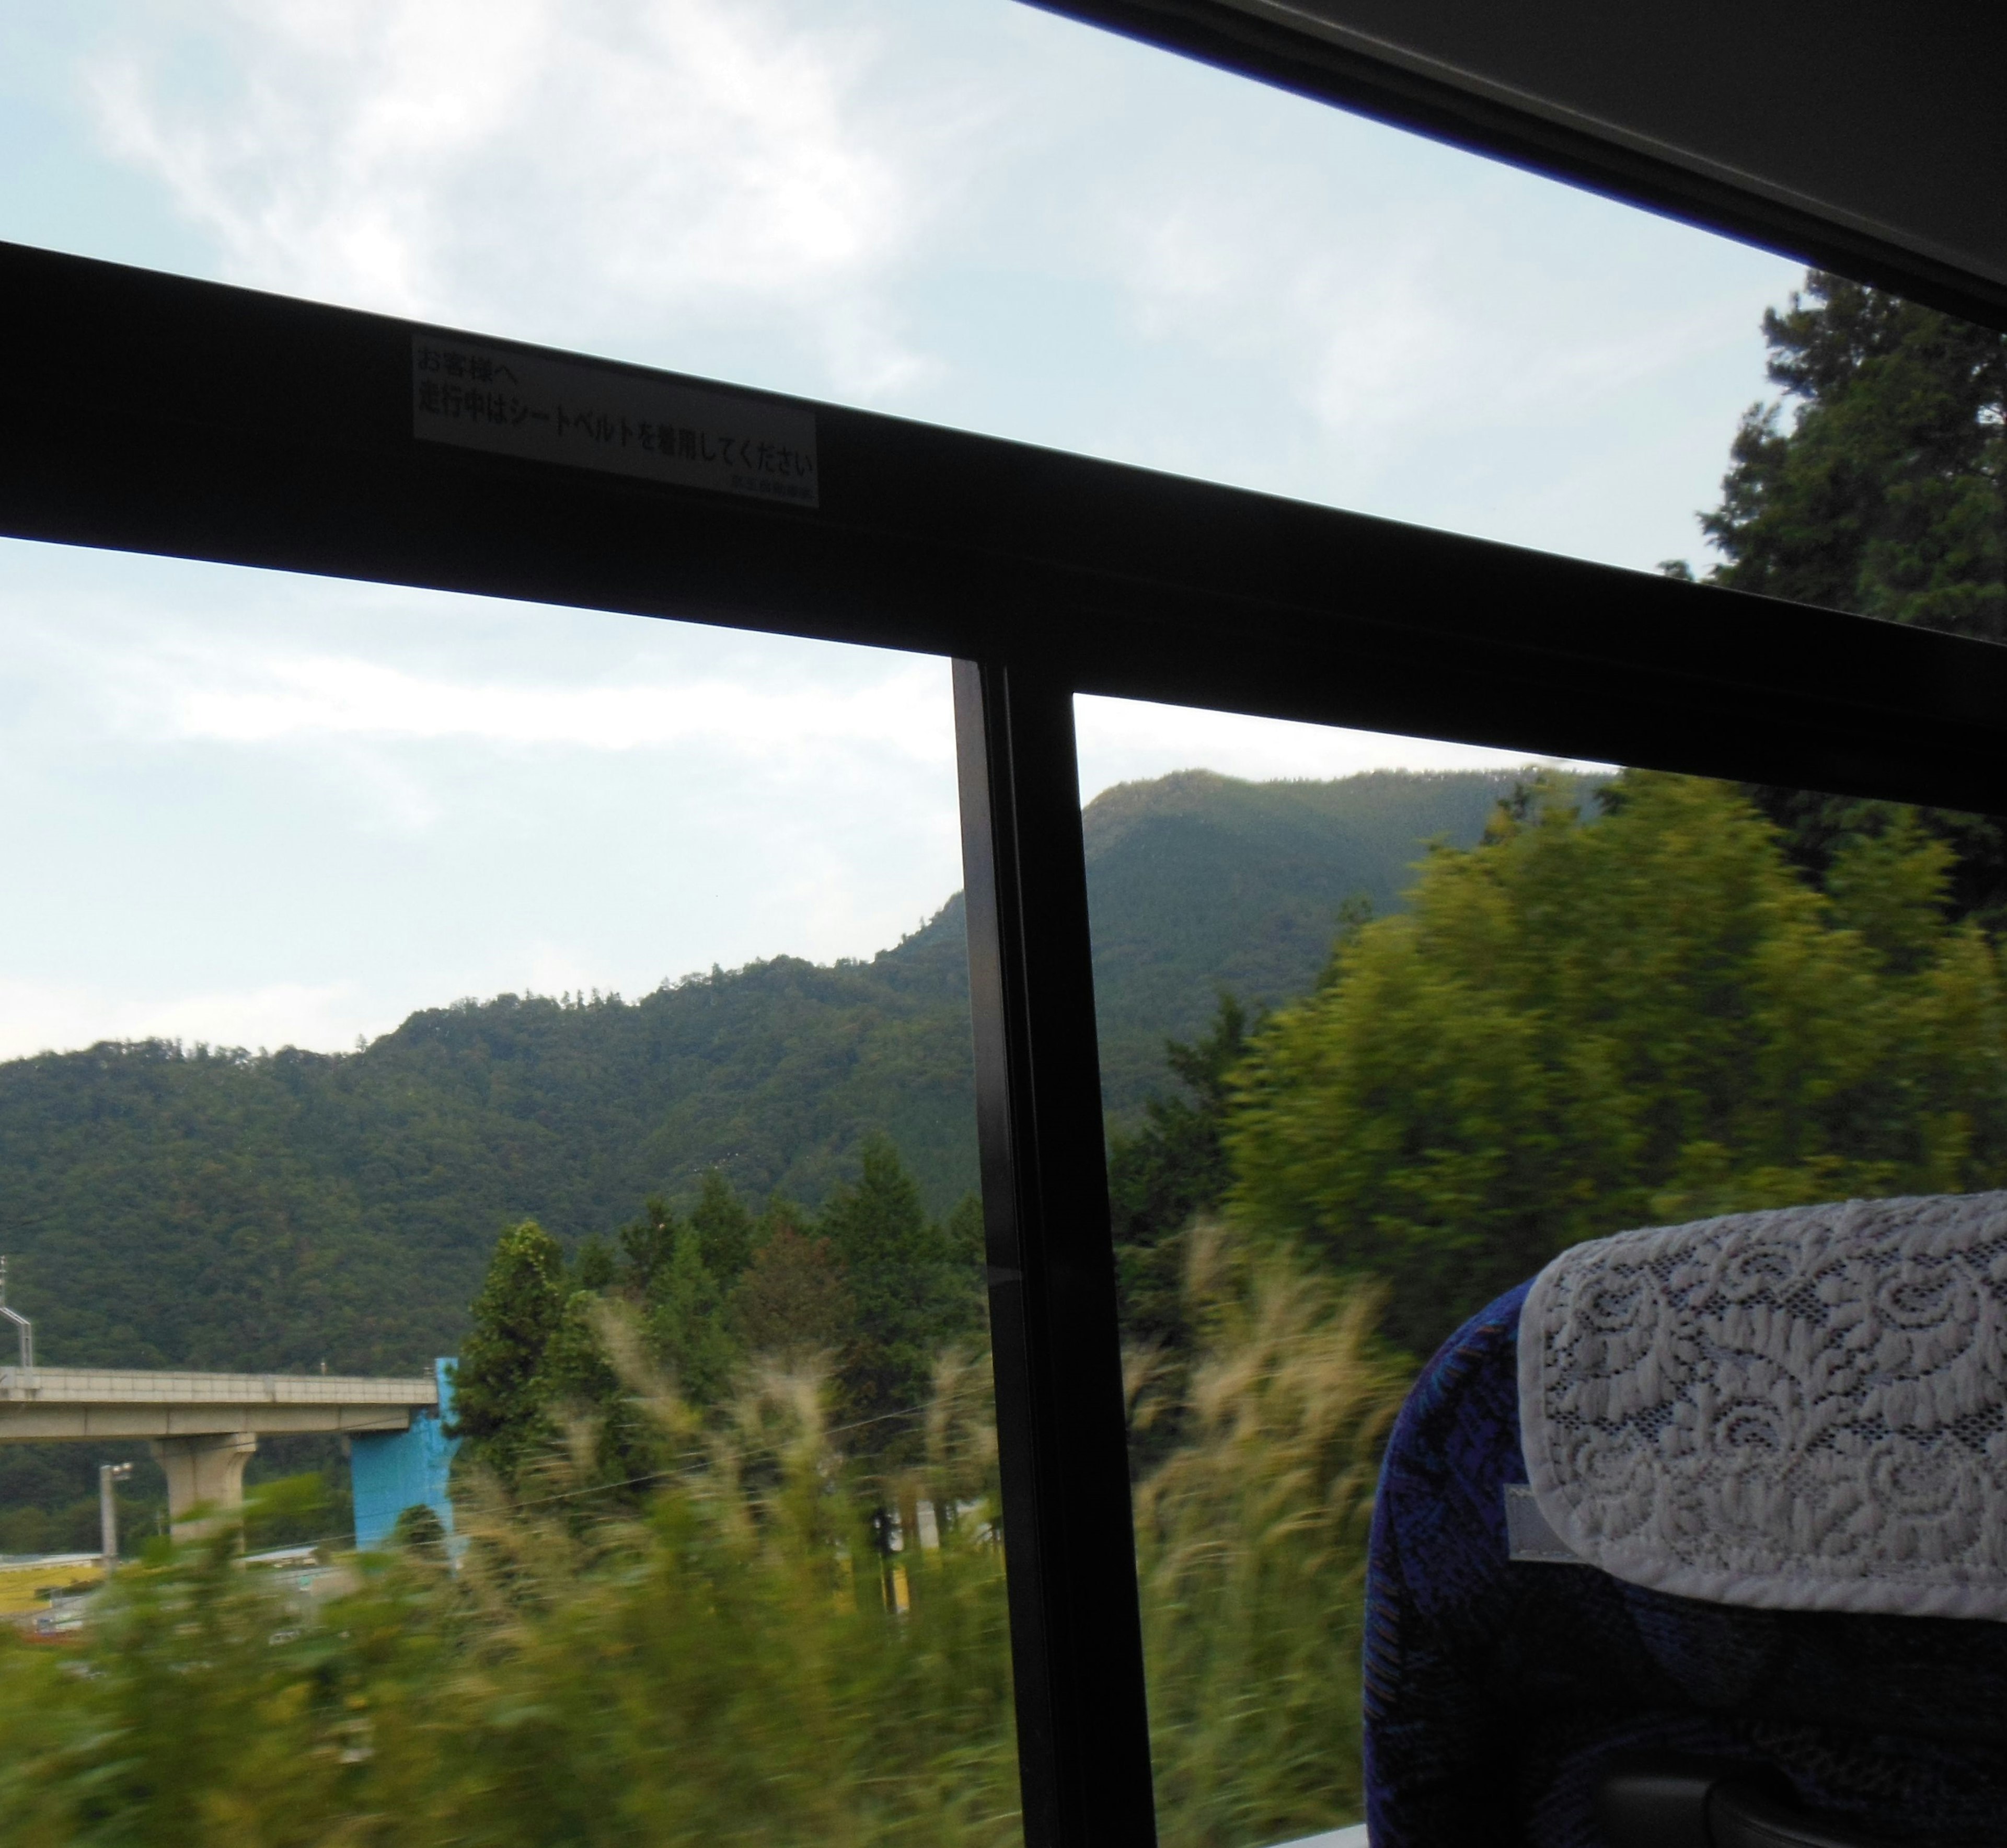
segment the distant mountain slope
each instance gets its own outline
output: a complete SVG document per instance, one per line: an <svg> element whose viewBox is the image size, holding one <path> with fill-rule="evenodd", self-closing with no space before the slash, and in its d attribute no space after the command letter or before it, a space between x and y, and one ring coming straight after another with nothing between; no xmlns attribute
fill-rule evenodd
<svg viewBox="0 0 2007 1848"><path fill-rule="evenodd" d="M1105 1095L1111 1111L1130 1111L1161 1078L1164 1038L1188 1038L1204 1027L1222 988L1250 1003L1272 1004L1308 989L1328 956L1341 905L1362 897L1379 913L1395 909L1429 839L1470 845L1518 779L1511 772L1373 772L1335 781L1247 782L1191 770L1148 783L1117 786L1096 798L1084 814Z"/></svg>
<svg viewBox="0 0 2007 1848"><path fill-rule="evenodd" d="M975 1182L963 911L958 896L925 929L869 961L820 967L785 957L661 989L633 1002L505 997L422 1012L357 1054L248 1055L147 1043L0 1062L0 1246L12 1257L12 1299L37 1318L41 1352L52 1362L265 1368L409 1366L452 1348L499 1225L534 1214L567 1240L619 1224L649 1193L684 1193L713 1165L755 1197L780 1188L813 1203L842 1175L860 1137L880 1128L892 1135L940 1211ZM1389 906L1427 838L1473 840L1511 775L1380 773L1334 783L1249 783L1197 771L1107 791L1085 814L1107 1099L1116 1113L1132 1109L1162 1072L1162 1042L1201 1026L1219 986L1269 1002L1307 988L1326 954L1339 905L1356 894Z"/></svg>
<svg viewBox="0 0 2007 1848"><path fill-rule="evenodd" d="M720 1164L744 1190L821 1195L864 1129L888 1129L938 1203L958 1198L972 1171L965 982L959 956L824 969L785 958L658 991L632 1005L611 998L579 1005L514 996L418 1013L358 1054L244 1055L148 1044L0 1064L0 1182L16 1300L37 1317L39 1352L51 1360L263 1368L406 1366L452 1348L500 1224L532 1214L570 1239L633 1217L647 1193L690 1192L705 1168Z"/></svg>

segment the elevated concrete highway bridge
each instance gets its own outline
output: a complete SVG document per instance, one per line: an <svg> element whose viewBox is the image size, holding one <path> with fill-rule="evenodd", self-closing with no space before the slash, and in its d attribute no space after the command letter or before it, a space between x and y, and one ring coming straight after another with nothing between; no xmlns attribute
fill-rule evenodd
<svg viewBox="0 0 2007 1848"><path fill-rule="evenodd" d="M147 1440L166 1475L170 1518L176 1538L196 1538L205 1527L194 1511L202 1507L222 1513L242 1505L244 1468L261 1435L325 1433L354 1436L404 1433L421 1417L439 1420L441 1388L437 1374L402 1377L236 1373L25 1366L0 1367L0 1442Z"/></svg>

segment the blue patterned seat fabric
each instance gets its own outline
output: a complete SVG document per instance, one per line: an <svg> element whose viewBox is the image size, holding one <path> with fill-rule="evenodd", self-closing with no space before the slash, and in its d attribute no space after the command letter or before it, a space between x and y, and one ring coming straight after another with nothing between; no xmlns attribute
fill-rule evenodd
<svg viewBox="0 0 2007 1848"><path fill-rule="evenodd" d="M1998 1848L2007 1841L2007 1624L1734 1607L1677 1598L1624 1583L1590 1567L1509 1560L1503 1487L1526 1480L1518 1420L1516 1347L1525 1285L1490 1305L1452 1337L1423 1372L1396 1424L1382 1473L1370 1543L1364 1669L1368 1812L1374 1848L1604 1848L1590 1812L1595 1782L1614 1756L1648 1751L1769 1767L1807 1808L1860 1833L1942 1848Z"/></svg>

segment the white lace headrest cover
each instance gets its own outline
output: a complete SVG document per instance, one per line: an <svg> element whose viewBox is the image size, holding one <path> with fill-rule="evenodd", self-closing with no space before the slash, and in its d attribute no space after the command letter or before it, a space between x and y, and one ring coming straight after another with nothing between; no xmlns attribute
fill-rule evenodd
<svg viewBox="0 0 2007 1848"><path fill-rule="evenodd" d="M1732 1604L2007 1620L2007 1193L1794 1207L1621 1235L1568 1250L1540 1274L1525 1305L1517 1350L1522 1438L1533 1496L1548 1525L1585 1560L1625 1580L1679 1595Z"/></svg>

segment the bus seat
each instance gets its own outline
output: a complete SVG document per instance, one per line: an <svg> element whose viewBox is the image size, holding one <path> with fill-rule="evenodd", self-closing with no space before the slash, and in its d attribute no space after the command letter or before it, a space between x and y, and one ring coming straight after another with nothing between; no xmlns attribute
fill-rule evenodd
<svg viewBox="0 0 2007 1848"><path fill-rule="evenodd" d="M1576 1247L1467 1322L1423 1369L1389 1439L1370 1542L1364 1655L1367 1812L1374 1848L1999 1848L2007 1836L2007 1199L1998 1194L1793 1208L1629 1234Z"/></svg>

